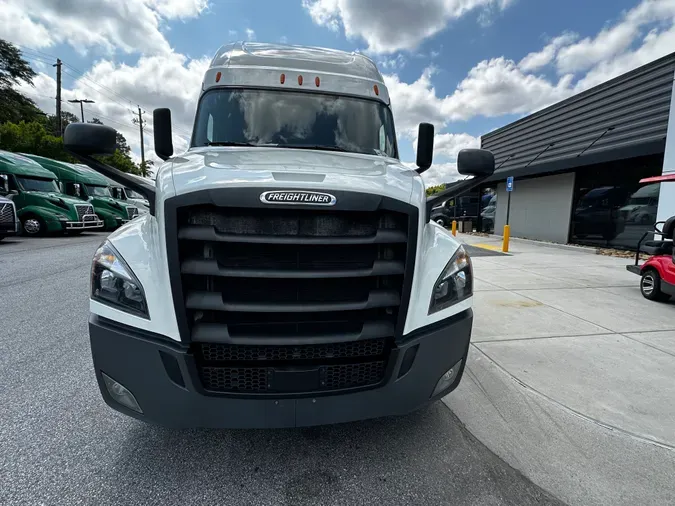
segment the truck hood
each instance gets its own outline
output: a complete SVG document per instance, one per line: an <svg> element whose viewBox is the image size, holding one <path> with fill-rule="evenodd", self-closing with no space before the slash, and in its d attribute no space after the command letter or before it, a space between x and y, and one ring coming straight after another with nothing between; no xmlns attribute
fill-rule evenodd
<svg viewBox="0 0 675 506"><path fill-rule="evenodd" d="M127 207L133 207L133 204L124 202L125 201L118 200L111 197L91 196L89 202L95 205L107 205L112 207L118 210L117 206L121 206L123 210Z"/></svg>
<svg viewBox="0 0 675 506"><path fill-rule="evenodd" d="M264 190L281 188L314 190L318 191L337 190L362 192L382 195L406 202L410 202L414 178L419 177L416 172L403 165L396 159L377 156L311 150L257 147L233 148L209 148L194 149L173 159L173 179L177 195L208 189L239 186L246 187L259 187Z"/></svg>
<svg viewBox="0 0 675 506"><path fill-rule="evenodd" d="M74 205L89 204L89 202L62 194L53 192L30 191L26 193L33 195L35 195L54 200L60 200L69 205Z"/></svg>

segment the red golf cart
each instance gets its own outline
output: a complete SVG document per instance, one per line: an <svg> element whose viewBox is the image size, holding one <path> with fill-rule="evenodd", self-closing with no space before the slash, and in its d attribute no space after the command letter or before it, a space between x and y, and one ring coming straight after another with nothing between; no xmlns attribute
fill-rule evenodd
<svg viewBox="0 0 675 506"><path fill-rule="evenodd" d="M654 231L645 233L638 243L635 263L627 266L627 270L641 276L640 287L642 295L647 299L664 302L675 296L675 253L673 245L675 238L675 215L664 222L657 222L654 226ZM675 182L675 174L642 179L639 183ZM649 259L639 266L639 259L640 251L651 255ZM661 240L644 241L650 234L659 235Z"/></svg>

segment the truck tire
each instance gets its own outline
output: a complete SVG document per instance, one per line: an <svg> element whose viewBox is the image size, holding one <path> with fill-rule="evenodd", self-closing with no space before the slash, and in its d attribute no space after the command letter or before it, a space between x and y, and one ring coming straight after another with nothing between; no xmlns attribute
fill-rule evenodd
<svg viewBox="0 0 675 506"><path fill-rule="evenodd" d="M661 302L667 302L671 297L661 291L661 279L659 273L654 269L647 269L642 274L640 285L642 295L649 300Z"/></svg>
<svg viewBox="0 0 675 506"><path fill-rule="evenodd" d="M45 234L47 230L46 224L44 222L41 218L37 216L30 215L23 218L21 223L22 225L22 234L29 236L41 236Z"/></svg>

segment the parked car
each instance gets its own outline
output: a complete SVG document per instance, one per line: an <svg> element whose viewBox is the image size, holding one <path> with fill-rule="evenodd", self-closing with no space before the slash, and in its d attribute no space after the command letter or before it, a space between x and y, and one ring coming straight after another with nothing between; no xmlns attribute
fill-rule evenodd
<svg viewBox="0 0 675 506"><path fill-rule="evenodd" d="M0 195L10 198L15 206L17 215L20 221L22 233L30 236L58 232L79 233L86 229L101 229L104 223L97 217L91 204L81 199L71 197L61 192L55 174L29 158L13 153L0 150Z"/></svg>
<svg viewBox="0 0 675 506"><path fill-rule="evenodd" d="M479 199L478 195L466 195L447 200L442 205L432 209L431 219L443 227L450 225L452 221L465 218L475 218L478 216L479 204Z"/></svg>

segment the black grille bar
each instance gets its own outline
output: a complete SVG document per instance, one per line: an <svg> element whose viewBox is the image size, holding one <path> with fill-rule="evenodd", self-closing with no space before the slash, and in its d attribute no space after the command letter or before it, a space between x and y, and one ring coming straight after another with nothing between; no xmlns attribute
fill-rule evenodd
<svg viewBox="0 0 675 506"><path fill-rule="evenodd" d="M226 268L220 266L216 260L188 259L182 263L181 268L182 273L209 276L252 278L329 278L362 277L392 275L402 275L404 271L404 263L400 261L392 261L376 260L371 268L332 270L266 269L248 269Z"/></svg>
<svg viewBox="0 0 675 506"><path fill-rule="evenodd" d="M342 302L288 303L224 302L222 294L209 292L188 292L186 299L186 308L196 310L206 310L228 312L277 313L286 312L293 312L297 313L310 312L349 311L394 306L400 305L400 295L394 291L371 291L366 300Z"/></svg>
<svg viewBox="0 0 675 506"><path fill-rule="evenodd" d="M338 237L286 236L263 235L229 234L219 232L212 226L187 225L178 231L178 238L184 240L220 242L260 244L293 244L316 245L357 245L361 244L406 243L407 237L405 232L394 230L378 230L373 236Z"/></svg>
<svg viewBox="0 0 675 506"><path fill-rule="evenodd" d="M193 327L192 336L194 341L204 343L228 343L258 345L264 345L278 342L280 334L285 344L291 345L347 342L377 338L390 338L394 333L394 323L386 321L367 321L367 322L344 325L340 322L310 323L295 323L279 322L273 326L267 325L245 324L241 325L233 324L226 325L220 324L198 323ZM291 332L295 334L289 336Z"/></svg>

